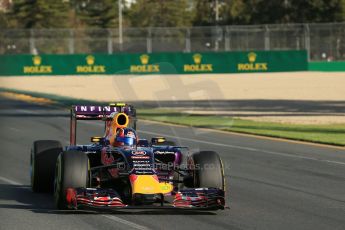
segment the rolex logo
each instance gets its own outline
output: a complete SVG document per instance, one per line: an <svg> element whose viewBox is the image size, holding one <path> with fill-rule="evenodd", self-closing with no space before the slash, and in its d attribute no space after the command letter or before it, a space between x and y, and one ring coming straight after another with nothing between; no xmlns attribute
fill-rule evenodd
<svg viewBox="0 0 345 230"><path fill-rule="evenodd" d="M95 62L95 57L91 55L89 55L86 57L86 61L88 65L93 65Z"/></svg>
<svg viewBox="0 0 345 230"><path fill-rule="evenodd" d="M213 72L213 65L209 63L203 63L202 65L202 58L203 58L201 54L197 53L192 56L194 63L195 64L185 64L183 67L183 71L186 72Z"/></svg>
<svg viewBox="0 0 345 230"><path fill-rule="evenodd" d="M246 63L238 63L237 66L237 70L240 71L247 71L245 72L254 71L268 71L269 67L267 62L258 63L257 60L257 54L253 52L251 52L247 54L248 62Z"/></svg>
<svg viewBox="0 0 345 230"><path fill-rule="evenodd" d="M50 65L42 65L42 57L38 56L39 55L34 55L32 58L33 65L31 66L23 66L23 73L28 74L44 74L53 73L53 67ZM48 61L49 63L49 60Z"/></svg>
<svg viewBox="0 0 345 230"><path fill-rule="evenodd" d="M195 54L193 55L193 59L195 63L196 64L200 64L202 59L202 55L200 54Z"/></svg>
<svg viewBox="0 0 345 230"><path fill-rule="evenodd" d="M147 65L149 62L149 56L145 54L140 56L140 60L142 65Z"/></svg>
<svg viewBox="0 0 345 230"><path fill-rule="evenodd" d="M39 56L35 56L31 59L33 60L33 64L37 66L41 64L42 60L43 59Z"/></svg>
<svg viewBox="0 0 345 230"><path fill-rule="evenodd" d="M77 65L76 68L76 72L79 73L106 73L106 66L102 65L95 65L95 57L92 55L87 55L85 59L87 65Z"/></svg>
<svg viewBox="0 0 345 230"><path fill-rule="evenodd" d="M150 58L150 56L146 54L142 54L139 58L141 63L140 65L131 65L130 68L130 72L133 73L156 73L160 72L160 68L159 64L149 64Z"/></svg>
<svg viewBox="0 0 345 230"><path fill-rule="evenodd" d="M252 52L248 54L248 58L249 62L253 63L254 62L256 61L257 56L258 55L253 52Z"/></svg>

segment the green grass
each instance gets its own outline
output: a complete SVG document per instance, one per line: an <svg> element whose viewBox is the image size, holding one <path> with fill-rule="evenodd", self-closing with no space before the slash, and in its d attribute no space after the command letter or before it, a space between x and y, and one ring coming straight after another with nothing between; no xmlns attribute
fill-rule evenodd
<svg viewBox="0 0 345 230"><path fill-rule="evenodd" d="M312 125L293 124L266 122L261 122L234 118L227 116L211 116L189 115L170 110L149 109L140 109L138 112L138 117L144 119L170 123L196 127L208 128L229 131L275 137L326 144L345 146L345 124Z"/></svg>
<svg viewBox="0 0 345 230"><path fill-rule="evenodd" d="M227 116L209 116L191 115L183 114L177 111L164 109L138 109L137 112L139 119L151 120L175 124L197 127L216 129L220 130L252 134L273 137L297 140L334 145L345 146L345 124L313 125L287 124L283 123L263 122L253 121L234 118ZM75 104L92 104L101 105L105 103L88 100L83 100L49 94L38 93L26 91L5 89L0 87L0 91L18 93L30 95L36 97L41 97L50 99L58 102L61 106L66 107Z"/></svg>

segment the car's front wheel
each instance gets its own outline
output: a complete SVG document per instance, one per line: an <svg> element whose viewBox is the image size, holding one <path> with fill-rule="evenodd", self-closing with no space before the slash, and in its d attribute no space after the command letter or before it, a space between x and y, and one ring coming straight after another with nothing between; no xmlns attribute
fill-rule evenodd
<svg viewBox="0 0 345 230"><path fill-rule="evenodd" d="M89 164L89 158L85 153L77 151L65 151L59 155L58 159L56 163L54 189L54 196L55 204L58 209L71 209L66 199L66 192L68 188L84 188L90 186L90 180L89 171L90 173Z"/></svg>
<svg viewBox="0 0 345 230"><path fill-rule="evenodd" d="M217 153L212 151L202 151L192 155L193 160L195 169L194 170L194 186L197 188L216 188L224 190L225 189L224 174L222 161Z"/></svg>

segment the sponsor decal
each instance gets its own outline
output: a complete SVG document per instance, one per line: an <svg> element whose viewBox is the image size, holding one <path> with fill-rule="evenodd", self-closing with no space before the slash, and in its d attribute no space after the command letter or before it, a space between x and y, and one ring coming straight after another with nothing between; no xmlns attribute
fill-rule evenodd
<svg viewBox="0 0 345 230"><path fill-rule="evenodd" d="M30 74L36 74L38 73L43 74L52 73L53 71L53 70L52 66L48 65L41 65L42 63L42 57L36 55L32 57L33 65L31 66L24 66L23 69L23 73Z"/></svg>
<svg viewBox="0 0 345 230"><path fill-rule="evenodd" d="M193 57L194 64L188 64L184 65L184 72L213 72L213 65L211 64L202 64L202 55L197 53L198 54L194 54Z"/></svg>
<svg viewBox="0 0 345 230"><path fill-rule="evenodd" d="M117 112L118 109L116 107L106 106L102 107L104 106L75 106L75 111L78 112L103 112L103 108L105 112Z"/></svg>
<svg viewBox="0 0 345 230"><path fill-rule="evenodd" d="M151 160L146 160L141 159L137 160L133 160L133 168L135 168L137 170L152 170L152 165L150 161ZM149 156L139 156L142 157L148 157L149 159ZM137 156L132 156L132 158L135 157L139 157Z"/></svg>
<svg viewBox="0 0 345 230"><path fill-rule="evenodd" d="M150 157L148 156L131 156L132 159L150 159Z"/></svg>
<svg viewBox="0 0 345 230"><path fill-rule="evenodd" d="M140 59L141 65L131 65L130 68L130 72L133 73L155 73L160 72L160 69L158 64L149 64L150 56L146 54L144 54L140 56Z"/></svg>
<svg viewBox="0 0 345 230"><path fill-rule="evenodd" d="M142 156L146 155L146 152L144 151L132 151L132 155L137 156Z"/></svg>
<svg viewBox="0 0 345 230"><path fill-rule="evenodd" d="M106 67L103 65L95 65L95 57L91 55L88 55L85 59L87 65L78 65L76 68L76 72L79 73L105 73L106 71Z"/></svg>
<svg viewBox="0 0 345 230"><path fill-rule="evenodd" d="M161 155L166 155L175 154L175 152L169 151L155 151L154 154Z"/></svg>
<svg viewBox="0 0 345 230"><path fill-rule="evenodd" d="M171 186L166 185L168 184L165 184L161 185L161 190L165 191L166 190L170 190L170 188Z"/></svg>
<svg viewBox="0 0 345 230"><path fill-rule="evenodd" d="M257 54L253 52L250 52L248 55L248 63L239 63L237 66L238 71L268 71L268 63L258 63L256 62L257 56Z"/></svg>
<svg viewBox="0 0 345 230"><path fill-rule="evenodd" d="M140 163L136 163L135 165L134 163L134 167L150 167L150 164Z"/></svg>
<svg viewBox="0 0 345 230"><path fill-rule="evenodd" d="M141 160L133 160L133 163L150 163L150 161L148 160L143 160L139 159Z"/></svg>

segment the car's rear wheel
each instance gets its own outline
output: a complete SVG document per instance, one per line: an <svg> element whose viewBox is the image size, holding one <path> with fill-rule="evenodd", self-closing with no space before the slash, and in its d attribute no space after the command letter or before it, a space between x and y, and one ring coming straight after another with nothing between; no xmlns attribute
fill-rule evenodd
<svg viewBox="0 0 345 230"><path fill-rule="evenodd" d="M90 186L89 165L89 158L85 153L77 151L65 151L59 155L58 159L56 163L55 177L54 196L55 204L58 209L71 209L66 199L66 192L68 188L84 188Z"/></svg>
<svg viewBox="0 0 345 230"><path fill-rule="evenodd" d="M62 146L59 141L51 140L39 140L34 142L31 151L30 159L31 181L31 187L34 192L52 192L54 185L54 173L56 161L58 156L62 151Z"/></svg>
<svg viewBox="0 0 345 230"><path fill-rule="evenodd" d="M194 186L197 188L216 188L224 190L225 185L224 180L224 174L222 161L217 153L212 151L202 151L192 155L195 169L194 172Z"/></svg>

